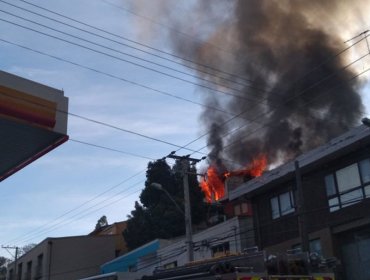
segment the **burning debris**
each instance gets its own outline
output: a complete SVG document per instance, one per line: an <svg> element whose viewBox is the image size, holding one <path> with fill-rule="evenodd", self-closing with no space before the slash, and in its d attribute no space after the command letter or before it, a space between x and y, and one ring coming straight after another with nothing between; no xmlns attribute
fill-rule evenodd
<svg viewBox="0 0 370 280"><path fill-rule="evenodd" d="M267 166L267 160L265 155L261 155L256 158L249 164L244 169L233 171L221 171L214 165L209 166L206 172L205 177L201 179L200 185L205 195L207 202L211 202L216 201L224 197L225 193L225 179L235 176L239 177L243 177L244 181L257 177L261 176L265 170Z"/></svg>

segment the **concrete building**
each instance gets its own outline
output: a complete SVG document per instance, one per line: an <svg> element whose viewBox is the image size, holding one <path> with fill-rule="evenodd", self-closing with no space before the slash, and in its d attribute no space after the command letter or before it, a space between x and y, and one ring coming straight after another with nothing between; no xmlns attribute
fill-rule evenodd
<svg viewBox="0 0 370 280"><path fill-rule="evenodd" d="M169 268L183 265L187 263L186 253L185 238L181 237L174 240L155 240L144 245L122 256L102 265L101 271L102 275L90 279L99 279L116 272L125 272L125 279L134 279L139 276L144 275L151 275L156 267L162 267ZM246 248L254 246L254 233L251 217L235 217L202 231L198 232L193 235L194 249L194 260L201 260L239 252Z"/></svg>
<svg viewBox="0 0 370 280"><path fill-rule="evenodd" d="M103 274L115 272L135 272L140 271L140 273L144 273L146 271L151 269L152 267L148 267L140 266L141 259L151 259L151 257L156 255L158 250L167 246L171 243L171 241L162 239L156 239L133 250L111 261L106 263L101 266L101 273Z"/></svg>
<svg viewBox="0 0 370 280"><path fill-rule="evenodd" d="M255 246L254 238L253 223L252 218L240 217L235 217L230 219L202 231L198 232L193 235L194 251L194 261L208 259L241 252L245 249ZM168 268L182 266L188 262L186 256L186 248L184 243L184 239L181 239L159 250L149 258L142 258L138 263L138 270L140 270L144 267L150 267L153 271L155 267L160 266L164 268Z"/></svg>
<svg viewBox="0 0 370 280"><path fill-rule="evenodd" d="M22 256L15 262L11 263L8 267L8 271L7 280L73 280L98 274L102 264L115 258L116 244L116 236L105 235L107 236L79 236L55 238L47 238L31 250Z"/></svg>
<svg viewBox="0 0 370 280"><path fill-rule="evenodd" d="M128 249L122 233L126 229L127 225L127 221L122 221L120 222L116 222L112 224L104 226L98 229L96 229L89 234L91 236L98 236L113 235L117 237L116 240L116 257L128 252Z"/></svg>
<svg viewBox="0 0 370 280"><path fill-rule="evenodd" d="M336 271L336 279L359 280L370 279L370 213L370 128L362 125L332 140L324 145L297 157L295 161L289 162L243 184L239 187L229 192L229 200L242 199L251 201L253 208L256 242L259 247L272 253L281 252L300 247L303 241L311 252L316 252L326 258L335 256L339 261ZM298 194L298 188L301 184L302 198ZM304 207L299 212L299 206ZM304 226L300 227L301 220Z"/></svg>

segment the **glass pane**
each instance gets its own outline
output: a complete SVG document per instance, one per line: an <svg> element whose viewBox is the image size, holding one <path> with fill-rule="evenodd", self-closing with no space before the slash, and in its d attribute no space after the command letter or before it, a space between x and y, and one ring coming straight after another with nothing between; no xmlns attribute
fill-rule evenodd
<svg viewBox="0 0 370 280"><path fill-rule="evenodd" d="M248 212L248 204L246 203L242 203L241 205L242 209L242 213L245 214L249 213Z"/></svg>
<svg viewBox="0 0 370 280"><path fill-rule="evenodd" d="M365 159L367 160L364 160L359 163L361 175L363 183L367 183L370 182L370 161L369 159Z"/></svg>
<svg viewBox="0 0 370 280"><path fill-rule="evenodd" d="M240 205L238 204L239 205L235 205L234 208L234 215L239 216L241 214L240 211Z"/></svg>
<svg viewBox="0 0 370 280"><path fill-rule="evenodd" d="M330 212L332 212L336 211L340 209L339 205L339 201L337 197L333 198L329 200L328 200L330 208Z"/></svg>
<svg viewBox="0 0 370 280"><path fill-rule="evenodd" d="M344 207L354 204L354 203L358 203L363 197L362 189L359 189L354 191L341 195L341 206Z"/></svg>
<svg viewBox="0 0 370 280"><path fill-rule="evenodd" d="M322 251L320 239L314 239L316 240L311 240L309 243L309 248L310 252L314 252L320 255L322 255Z"/></svg>
<svg viewBox="0 0 370 280"><path fill-rule="evenodd" d="M292 203L291 196L291 192L287 192L285 193L284 193L279 196L280 200L281 215L285 215L294 212L294 209Z"/></svg>
<svg viewBox="0 0 370 280"><path fill-rule="evenodd" d="M360 178L357 163L344 168L337 171L336 173L339 192L343 192L359 186L360 186Z"/></svg>
<svg viewBox="0 0 370 280"><path fill-rule="evenodd" d="M327 196L330 196L336 194L336 191L334 178L333 174L331 174L327 176L326 175L325 180L326 190Z"/></svg>
<svg viewBox="0 0 370 280"><path fill-rule="evenodd" d="M365 192L366 198L369 198L370 196L370 186L366 186L365 188Z"/></svg>
<svg viewBox="0 0 370 280"><path fill-rule="evenodd" d="M279 212L279 208L278 199L277 197L274 197L270 200L271 202L272 218L275 219L279 217L280 216Z"/></svg>

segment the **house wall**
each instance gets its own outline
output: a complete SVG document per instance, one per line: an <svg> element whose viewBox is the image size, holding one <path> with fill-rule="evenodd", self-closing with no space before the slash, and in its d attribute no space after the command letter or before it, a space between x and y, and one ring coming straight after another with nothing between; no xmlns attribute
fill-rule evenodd
<svg viewBox="0 0 370 280"><path fill-rule="evenodd" d="M302 172L302 179L303 193L305 204L305 220L308 233L314 237L318 232L325 233L319 236L326 242L322 242L327 254L336 255L332 248L332 241L328 239L327 232L331 233L331 228L341 224L363 219L369 216L370 199L366 199L359 203L344 208L334 212L330 212L327 199L324 179L326 175L351 164L370 157L370 147L366 147L331 161L319 166L308 172ZM253 198L253 202L256 219L258 219L258 229L255 230L258 237L258 244L263 248L281 248L290 249L287 244L294 245L299 237L298 221L297 212L286 215L276 219L272 219L270 199L280 193L290 190L296 191L295 173L291 173L283 182L278 184L268 191Z"/></svg>
<svg viewBox="0 0 370 280"><path fill-rule="evenodd" d="M99 273L100 265L107 261L112 260L115 256L115 236L94 237L90 236L78 236L76 237L54 238L46 239L24 255L19 258L17 262L17 267L22 266L22 272L18 278L15 278L14 269L15 263L10 264L8 268L8 276L7 280L55 280L76 279L89 276L94 275ZM27 267L31 267L31 272L27 274ZM38 263L42 254L42 264ZM11 271L13 271L13 279L11 279Z"/></svg>
<svg viewBox="0 0 370 280"><path fill-rule="evenodd" d="M307 167L301 168L301 174L304 203L304 217L310 243L318 242L321 246L320 250L323 257L327 258L336 257L339 261L335 269L336 279L357 280L368 279L370 272L366 275L370 261L369 255L370 247L370 197L365 197L334 211L330 211L325 182L325 177L332 173L338 185L338 178L336 172L361 161L370 158L370 145L367 140L352 147L346 147L346 154L341 151L340 155L331 155L329 160L320 160L314 165ZM260 248L265 250L269 253L281 253L300 246L301 241L299 231L297 209L292 213L273 219L272 214L271 198L278 194L291 190L295 191L295 203L297 203L296 183L295 172L290 172L277 180L261 187L252 197L255 223L256 241ZM350 177L342 177L342 185L345 180L350 184L355 181ZM360 181L363 179L360 172ZM251 198L250 194L247 198Z"/></svg>
<svg viewBox="0 0 370 280"><path fill-rule="evenodd" d="M155 255L158 249L165 246L170 243L168 240L157 239L144 245L111 261L103 264L101 267L101 273L122 272L126 272L138 270L143 270L142 266L138 263L140 258L144 258L149 262L151 263L151 258L150 258L153 254ZM145 270L148 264L144 264L144 268Z"/></svg>
<svg viewBox="0 0 370 280"><path fill-rule="evenodd" d="M298 219L294 213L292 213L277 219L272 219L270 199L275 196L291 190L295 190L292 179L286 180L271 191L264 193L253 198L253 207L254 217L259 228L255 228L256 232L257 245L260 249L298 237L299 233L298 228Z"/></svg>
<svg viewBox="0 0 370 280"><path fill-rule="evenodd" d="M229 248L229 253L241 252L245 248L251 247L255 246L253 226L253 222L251 217L235 217L222 223L197 233L193 233L194 253L194 261L199 260L210 259L215 257L212 249L227 242ZM138 266L138 270L146 269L147 274L151 274L155 267L160 266L165 267L172 264L176 266L180 266L184 265L188 262L185 244L185 240L181 239L157 251L157 253L150 258L140 259Z"/></svg>
<svg viewBox="0 0 370 280"><path fill-rule="evenodd" d="M116 236L103 236L95 237L89 236L79 237L52 239L51 250L51 280L75 279L95 275L99 273L101 265L106 262L115 258L115 248Z"/></svg>

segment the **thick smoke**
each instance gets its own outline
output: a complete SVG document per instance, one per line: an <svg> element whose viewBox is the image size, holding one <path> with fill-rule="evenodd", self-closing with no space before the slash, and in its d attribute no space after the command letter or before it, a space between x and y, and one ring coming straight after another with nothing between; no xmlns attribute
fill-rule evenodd
<svg viewBox="0 0 370 280"><path fill-rule="evenodd" d="M217 104L227 111L239 116L231 120L232 116L210 109L205 109L201 117L206 130L212 132L207 136L211 159L216 162L223 158L245 164L263 152L271 164L291 159L299 154L324 143L359 123L363 106L359 93L360 83L353 77L357 74L353 67L345 67L349 62L349 52L334 56L347 46L337 34L338 28L334 25L341 20L342 13L352 7L351 19L357 19L361 25L360 2L346 1L276 1L268 0L224 1L198 1L192 4L190 11L182 16L174 13L166 14L167 24L172 26L169 37L173 48L177 54L197 62L197 73L203 83L208 85L218 83L217 89L232 93L233 97L222 97L220 93L209 91L206 100L211 105ZM193 22L203 23L197 27L200 31L197 40L191 39L178 32L191 33ZM222 70L223 74L204 66ZM212 83L204 83L205 78ZM349 19L348 14L342 20ZM218 98L223 102L215 102Z"/></svg>

